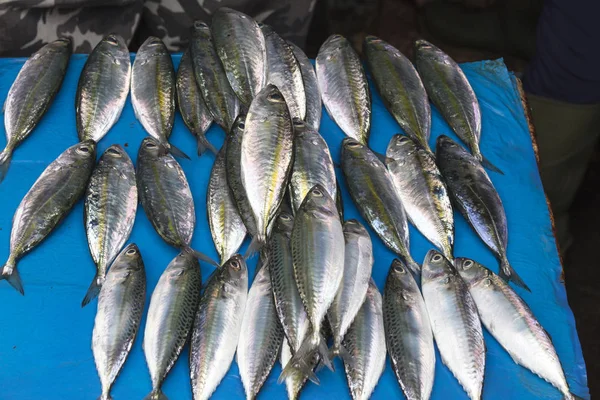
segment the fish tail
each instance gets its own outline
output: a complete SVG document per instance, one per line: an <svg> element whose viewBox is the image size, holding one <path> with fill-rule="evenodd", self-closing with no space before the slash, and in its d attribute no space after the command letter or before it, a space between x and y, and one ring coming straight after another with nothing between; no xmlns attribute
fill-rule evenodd
<svg viewBox="0 0 600 400"><path fill-rule="evenodd" d="M16 261L11 255L5 265L0 269L0 280L6 279L8 283L12 286L22 295L24 295L24 291L21 279L17 268Z"/></svg>
<svg viewBox="0 0 600 400"><path fill-rule="evenodd" d="M208 140L204 134L201 134L197 135L197 146L198 156L202 156L206 150L207 150L211 151L215 156L218 152L218 151Z"/></svg>
<svg viewBox="0 0 600 400"><path fill-rule="evenodd" d="M318 379L310 367L312 358L319 349L322 339L321 334L316 335L310 335L306 337L299 348L283 369L281 374L278 379L278 383L280 384L290 377L297 373L301 374L317 384L320 384ZM323 343L325 347L325 354L328 360L327 348L325 344Z"/></svg>
<svg viewBox="0 0 600 400"><path fill-rule="evenodd" d="M113 398L111 397L109 392L103 392L99 398L96 400L113 400Z"/></svg>
<svg viewBox="0 0 600 400"><path fill-rule="evenodd" d="M504 172L489 161L486 157L481 154L481 159L480 161L483 167L491 171L504 175Z"/></svg>
<svg viewBox="0 0 600 400"><path fill-rule="evenodd" d="M252 239L243 257L247 260L252 257L263 248L265 242L257 233Z"/></svg>
<svg viewBox="0 0 600 400"><path fill-rule="evenodd" d="M81 306L82 308L89 304L93 299L97 297L104 282L106 278L100 276L96 274L90 285L86 294L82 301Z"/></svg>
<svg viewBox="0 0 600 400"><path fill-rule="evenodd" d="M0 183L4 180L10 164L12 156L12 149L8 148L5 148L0 154Z"/></svg>
<svg viewBox="0 0 600 400"><path fill-rule="evenodd" d="M421 271L421 265L419 265L409 254L407 257L403 257L405 263L409 269L413 274L418 283L420 281Z"/></svg>
<svg viewBox="0 0 600 400"><path fill-rule="evenodd" d="M568 393L564 394L564 399L567 400L582 400L583 398L576 395L572 393Z"/></svg>
<svg viewBox="0 0 600 400"><path fill-rule="evenodd" d="M339 353L344 363L353 368L355 368L356 367L354 358L343 345L340 345Z"/></svg>
<svg viewBox="0 0 600 400"><path fill-rule="evenodd" d="M220 264L207 255L188 246L184 248L184 251L187 251L199 260L209 264L215 267L220 267Z"/></svg>
<svg viewBox="0 0 600 400"><path fill-rule="evenodd" d="M337 357L341 355L341 343L335 338L334 337L334 342L328 353L329 359L332 361Z"/></svg>
<svg viewBox="0 0 600 400"><path fill-rule="evenodd" d="M167 147L168 151L173 155L180 158L184 158L190 160L190 157L185 153L181 150L172 144L168 144Z"/></svg>
<svg viewBox="0 0 600 400"><path fill-rule="evenodd" d="M152 389L154 390L148 395L143 399L145 400L169 400L167 396L162 392L160 388L156 389Z"/></svg>
<svg viewBox="0 0 600 400"><path fill-rule="evenodd" d="M512 281L516 285L530 292L531 292L530 288L529 288L509 263L507 258L505 256L501 261L499 275L500 277L507 282Z"/></svg>

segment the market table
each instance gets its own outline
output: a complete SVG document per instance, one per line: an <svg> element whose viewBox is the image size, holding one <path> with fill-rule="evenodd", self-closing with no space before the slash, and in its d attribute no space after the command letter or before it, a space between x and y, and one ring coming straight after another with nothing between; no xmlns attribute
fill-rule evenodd
<svg viewBox="0 0 600 400"><path fill-rule="evenodd" d="M96 300L82 310L80 304L96 270L89 254L83 223L83 209L81 201L50 237L18 264L26 293L23 298L5 282L0 282L0 303L3 309L0 321L0 399L59 399L63 400L96 399L100 394L100 385L91 351L91 335L96 309ZM589 399L585 366L572 312L569 308L549 211L539 175L530 132L515 77L507 71L502 59L461 65L479 98L483 116L482 153L506 174L489 173L506 208L509 235L508 258L531 289L531 293L516 289L552 337L573 394ZM49 111L31 136L15 152L9 173L0 187L0 264L8 257L12 216L22 198L47 165L69 146L77 142L74 101L78 78L87 56L73 55L63 85ZM487 357L483 397L487 399L560 399L557 389L515 363L486 331ZM195 153L195 140L177 115L171 141L192 156L192 161L180 160L191 186L196 206L197 224L192 246L217 259L206 217L206 190L214 156L208 153L199 159ZM147 307L152 291L165 267L177 253L156 234L140 206L130 240L139 246L145 263L147 276ZM141 399L150 392L151 384L142 349L144 317L139 335L112 392L115 399ZM112 144L121 143L135 162L139 145L146 134L136 119L129 100L119 121L99 145L99 154ZM455 255L473 258L497 272L499 264L462 217L456 216ZM336 373L324 369L319 372L321 386L308 383L301 395L303 399L348 398L349 394L341 362L336 360ZM372 86L373 114L370 144L375 151L384 152L391 137L400 130ZM172 400L191 399L187 348L164 383L164 392ZM468 398L437 354L433 399ZM371 230L376 260L372 275L379 288L383 288L389 266L394 256ZM212 398L219 399L243 398L244 392L235 362ZM388 360L385 370L373 395L373 399L403 398ZM3 58L0 62L0 99L4 99L24 60ZM324 113L320 131L329 144L334 160L338 163L343 132ZM281 369L277 364L258 397L285 399L285 387L276 383ZM411 253L420 262L432 245L411 226ZM450 129L434 108L431 145L440 134L450 134ZM342 187L346 218L360 218L338 169ZM225 136L219 127L213 126L208 133L209 140L219 148ZM203 280L207 279L214 268L202 263ZM249 261L250 279L254 276L256 259ZM175 65L179 63L180 55L173 55ZM0 145L4 147L5 139L1 134Z"/></svg>

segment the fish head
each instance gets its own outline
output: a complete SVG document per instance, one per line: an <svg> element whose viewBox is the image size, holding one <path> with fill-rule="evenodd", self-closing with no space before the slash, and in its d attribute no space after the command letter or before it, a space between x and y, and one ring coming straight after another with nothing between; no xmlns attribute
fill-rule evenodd
<svg viewBox="0 0 600 400"><path fill-rule="evenodd" d="M136 56L136 58L148 58L153 57L157 55L168 54L168 51L163 41L159 37L149 36L140 47Z"/></svg>
<svg viewBox="0 0 600 400"><path fill-rule="evenodd" d="M404 159L407 154L412 152L416 150L417 146L414 141L407 136L403 135L397 134L390 141L386 152L386 156L391 159L396 160L400 160Z"/></svg>
<svg viewBox="0 0 600 400"><path fill-rule="evenodd" d="M305 212L326 216L339 216L335 202L322 185L318 184L312 187L305 197L299 209Z"/></svg>
<svg viewBox="0 0 600 400"><path fill-rule="evenodd" d="M69 38L61 38L51 43L53 44L52 45L56 51L66 51L71 52L72 50L72 40Z"/></svg>
<svg viewBox="0 0 600 400"><path fill-rule="evenodd" d="M229 283L233 282L236 286L239 282L240 286L245 280L247 283L247 276L248 272L246 263L242 255L238 254L234 254L221 268L222 270L223 278L224 282Z"/></svg>
<svg viewBox="0 0 600 400"><path fill-rule="evenodd" d="M363 159L367 158L367 153L364 145L352 138L347 137L343 139L342 144L342 158L350 157L356 159Z"/></svg>
<svg viewBox="0 0 600 400"><path fill-rule="evenodd" d="M108 148L107 148L102 157L102 158L106 157L117 160L125 158L127 155L125 151L120 145L116 144L112 145Z"/></svg>
<svg viewBox="0 0 600 400"><path fill-rule="evenodd" d="M331 34L326 40L321 47L321 49L332 48L338 49L343 46L348 46L349 44L348 40L342 35L340 34Z"/></svg>
<svg viewBox="0 0 600 400"><path fill-rule="evenodd" d="M96 151L97 145L95 141L91 140L85 140L73 146L68 150L71 158L75 164L80 165L85 165L91 163L95 163L96 159Z"/></svg>
<svg viewBox="0 0 600 400"><path fill-rule="evenodd" d="M110 33L109 35L105 36L102 40L103 45L112 53L116 53L120 56L125 57L129 57L129 52L127 44L121 35L114 33Z"/></svg>
<svg viewBox="0 0 600 400"><path fill-rule="evenodd" d="M422 283L429 281L433 281L446 280L457 275L456 271L449 260L444 257L445 256L436 250L430 250L427 254L423 263L422 270Z"/></svg>
<svg viewBox="0 0 600 400"><path fill-rule="evenodd" d="M292 214L284 211L279 213L278 217L276 218L275 223L273 230L282 233L291 233L294 223L294 219Z"/></svg>
<svg viewBox="0 0 600 400"><path fill-rule="evenodd" d="M297 117L293 117L292 122L295 136L296 135L300 135L306 130L306 126L305 122L301 119Z"/></svg>
<svg viewBox="0 0 600 400"><path fill-rule="evenodd" d="M136 244L132 243L123 249L113 264L110 269L112 273L117 272L122 273L127 275L133 272L139 271L144 269L144 265L142 259L139 249Z"/></svg>
<svg viewBox="0 0 600 400"><path fill-rule="evenodd" d="M459 274L468 285L471 286L475 285L481 282L485 282L489 280L493 273L488 269L482 265L478 263L473 260L466 258L456 258L454 262L456 268Z"/></svg>
<svg viewBox="0 0 600 400"><path fill-rule="evenodd" d="M426 40L421 39L415 41L414 47L415 51L415 57L417 60L422 59L432 60L433 62L447 64L450 60L449 56L440 49Z"/></svg>
<svg viewBox="0 0 600 400"><path fill-rule="evenodd" d="M269 84L263 88L256 97L259 98L266 99L269 103L276 104L286 104L284 97L276 86L272 84Z"/></svg>
<svg viewBox="0 0 600 400"><path fill-rule="evenodd" d="M166 147L156 139L152 137L146 137L142 142L139 149L138 154L138 158L159 158L169 153Z"/></svg>
<svg viewBox="0 0 600 400"><path fill-rule="evenodd" d="M416 282L410 271L404 262L399 259L394 259L389 270L386 285L386 291L391 290L395 292L408 295L416 293L420 293Z"/></svg>
<svg viewBox="0 0 600 400"><path fill-rule="evenodd" d="M369 237L368 231L366 229L358 220L354 219L350 219L343 223L343 229L345 237L352 236Z"/></svg>
<svg viewBox="0 0 600 400"><path fill-rule="evenodd" d="M243 134L245 127L246 117L246 113L240 113L236 118L231 128L230 136L235 137L236 137Z"/></svg>
<svg viewBox="0 0 600 400"><path fill-rule="evenodd" d="M200 20L195 20L197 21L194 21L191 28L192 34L193 36L197 38L201 38L209 40L212 40L212 37L211 32L209 27L205 22Z"/></svg>
<svg viewBox="0 0 600 400"><path fill-rule="evenodd" d="M470 155L464 148L448 136L444 135L440 135L436 141L436 160L440 163L446 163L446 162L452 166L453 160L460 159Z"/></svg>
<svg viewBox="0 0 600 400"><path fill-rule="evenodd" d="M200 268L199 261L192 252L184 250L175 257L168 266L165 272L167 275L170 282L175 282L187 279L191 274L200 274Z"/></svg>

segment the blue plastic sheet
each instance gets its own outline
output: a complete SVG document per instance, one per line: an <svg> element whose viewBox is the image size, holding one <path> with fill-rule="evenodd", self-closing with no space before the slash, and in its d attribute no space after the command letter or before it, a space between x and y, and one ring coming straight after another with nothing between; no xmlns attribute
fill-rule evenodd
<svg viewBox="0 0 600 400"><path fill-rule="evenodd" d="M96 309L96 300L82 310L80 303L94 275L94 265L89 254L83 224L83 211L81 201L50 237L18 264L26 293L23 298L5 282L0 282L0 303L3 307L0 322L0 399L59 399L64 400L95 399L101 394L91 350L91 335ZM553 339L573 394L589 399L585 367L572 313L569 308L545 196L539 176L531 139L515 80L499 60L466 64L462 66L478 96L483 116L482 151L505 175L489 173L507 209L509 235L508 258L531 289L531 293L517 289ZM74 101L78 78L86 56L74 55L62 88L47 114L33 133L16 151L8 175L0 187L0 263L7 259L12 217L22 198L47 165L69 146L77 142ZM515 363L486 331L487 357L483 397L487 399L558 399L562 396L549 384ZM192 161L180 160L195 197L197 224L192 246L216 258L206 217L206 190L214 155L208 154L198 159L194 140L178 115L171 141L192 156ZM149 299L160 275L177 251L163 242L153 229L140 206L130 241L139 245L146 267ZM115 399L141 399L150 392L151 384L142 349L144 319L130 355L112 391ZM99 145L99 154L114 142L124 146L135 163L139 143L146 135L128 102L119 121ZM456 256L471 257L497 271L497 260L459 215L456 219ZM350 398L341 362L336 361L336 372L320 370L321 387L309 382L302 393L302 398ZM400 130L372 87L373 113L370 144L375 151L384 152L391 136ZM191 399L187 348L165 381L164 392L172 400ZM433 399L468 398L437 354ZM382 290L393 255L371 230L375 253L374 280ZM244 392L235 362L215 393L214 399L242 399ZM388 361L387 366L373 395L374 399L403 398ZM0 98L4 99L24 60L0 59ZM330 147L334 160L339 163L340 145L344 135L324 113L321 130ZM285 399L285 387L276 382L281 369L277 363L259 397ZM411 226L411 252L419 262L432 246ZM431 146L440 134L454 134L434 109ZM347 218L360 218L341 179ZM219 147L225 134L214 125L208 133L209 140ZM203 263L202 274L205 281L213 269ZM254 275L255 259L249 263L251 280ZM5 140L1 134L0 145L4 146ZM178 64L180 55L173 59Z"/></svg>

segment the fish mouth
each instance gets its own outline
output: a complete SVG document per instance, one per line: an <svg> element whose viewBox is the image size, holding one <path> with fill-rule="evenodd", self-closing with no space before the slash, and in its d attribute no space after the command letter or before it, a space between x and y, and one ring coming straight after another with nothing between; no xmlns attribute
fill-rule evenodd
<svg viewBox="0 0 600 400"><path fill-rule="evenodd" d="M379 38L373 35L367 35L364 40L365 40L366 43L380 42L383 41Z"/></svg>
<svg viewBox="0 0 600 400"><path fill-rule="evenodd" d="M203 29L208 28L208 26L205 22L200 20L197 20L193 22L193 28L196 29Z"/></svg>
<svg viewBox="0 0 600 400"><path fill-rule="evenodd" d="M419 39L415 41L414 46L416 50L428 48L432 48L432 44L427 41L422 39Z"/></svg>

